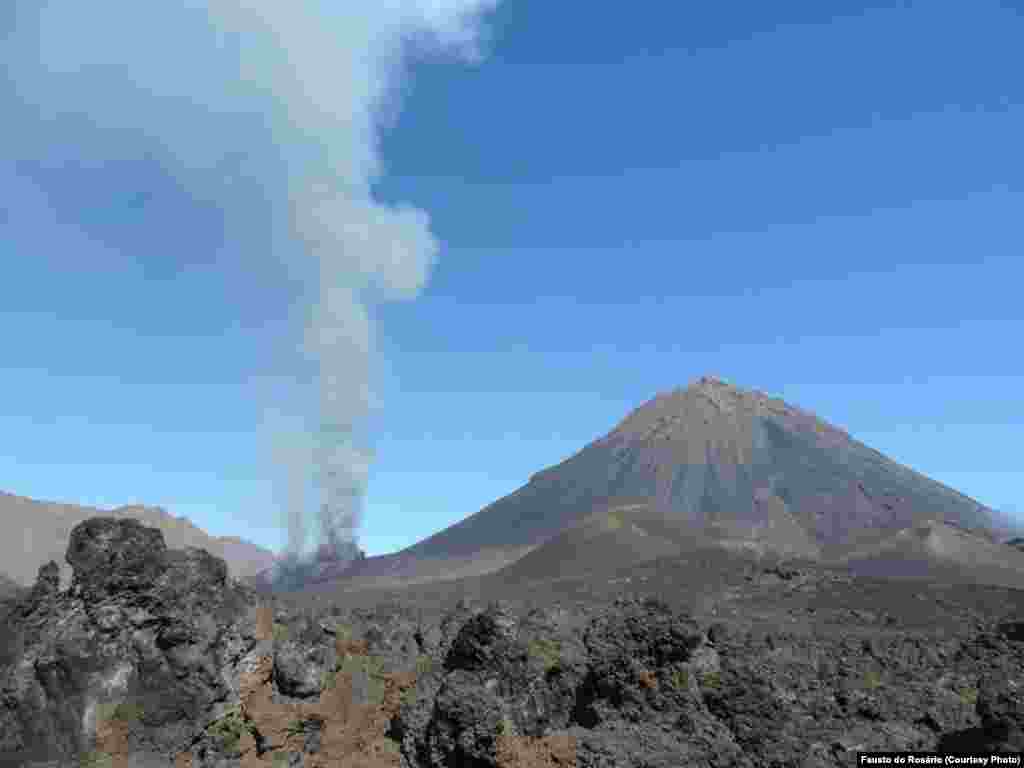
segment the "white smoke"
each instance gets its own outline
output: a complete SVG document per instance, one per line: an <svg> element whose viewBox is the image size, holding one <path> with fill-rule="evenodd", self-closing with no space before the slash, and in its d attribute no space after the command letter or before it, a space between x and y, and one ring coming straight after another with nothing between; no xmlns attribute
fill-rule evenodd
<svg viewBox="0 0 1024 768"><path fill-rule="evenodd" d="M398 0L335 4L260 2L222 2L213 6L225 27L270 37L280 54L268 68L257 47L252 58L242 57L242 70L263 73L278 95L289 119L323 147L316 163L291 177L294 230L316 265L316 288L302 349L318 367L318 426L306 455L313 455L322 497L318 502L317 549L340 559L351 557L356 534L372 455L358 444L359 427L374 402L370 365L373 353L371 301L412 299L421 291L440 249L425 212L408 206L389 207L373 199L372 184L380 172L378 134L382 121L394 113L403 75L403 61L410 45L429 41L473 59L479 55L480 17L495 0ZM289 556L305 554L307 504L296 501L289 505Z"/></svg>
<svg viewBox="0 0 1024 768"><path fill-rule="evenodd" d="M342 545L355 539L371 457L355 443L358 426L373 401L369 366L373 342L367 298L410 299L422 290L439 249L424 212L410 207L386 207L373 199L370 185L380 168L376 148L378 122L402 75L402 51L417 33L434 33L438 42L459 47L465 53L475 53L476 21L484 2L421 2L378 3L348 19L344 41L332 36L318 13L304 18L289 6L265 2L257 20L274 28L292 70L280 73L282 80L301 85L289 90L289 112L318 135L345 134L349 140L339 147L331 144L314 176L301 177L295 193L294 218L297 232L319 266L319 287L304 342L305 353L319 365L319 428L314 447L319 483L324 495L319 504L319 545L338 557L348 557ZM345 52L340 72L324 65L336 61L339 45ZM289 554L300 554L299 542L289 541ZM291 516L306 514L305 508L291 509ZM289 530L299 527L292 519Z"/></svg>
<svg viewBox="0 0 1024 768"><path fill-rule="evenodd" d="M233 187L223 181L225 161L240 157L238 173L266 192L291 231L292 246L283 250L303 288L308 314L304 337L295 344L313 369L316 405L313 425L301 414L287 414L288 428L275 428L274 452L282 474L276 498L287 509L288 552L295 557L309 553L309 534L338 551L355 540L371 457L360 437L364 419L373 405L373 306L376 302L412 299L422 290L440 250L426 213L413 207L385 205L374 198L373 185L382 173L379 132L396 115L411 53L448 52L469 61L480 58L484 16L499 0L208 0L163 4L94 0L89 3L15 3L14 28L3 54L13 87L0 95L20 110L19 153L42 152L32 126L70 114L85 115L96 129L78 150L102 165L129 138L159 146L162 160L199 197L213 200L226 211L228 236L247 237L252 217L231 198ZM279 255L277 243L251 260ZM314 488L322 497L310 503Z"/></svg>

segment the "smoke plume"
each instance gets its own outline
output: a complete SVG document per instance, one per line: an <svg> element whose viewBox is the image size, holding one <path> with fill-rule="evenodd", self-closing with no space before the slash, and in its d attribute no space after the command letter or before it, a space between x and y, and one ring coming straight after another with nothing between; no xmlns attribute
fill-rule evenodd
<svg viewBox="0 0 1024 768"><path fill-rule="evenodd" d="M210 201L224 211L226 237L251 252L249 268L281 258L301 288L306 314L304 336L296 341L296 380L306 376L313 405L279 413L272 449L282 476L274 491L285 512L290 561L353 558L370 461L364 422L375 401L372 377L374 304L413 298L422 290L440 250L425 212L407 205L388 205L374 198L373 187L382 172L379 133L396 115L411 53L444 52L472 61L481 56L482 19L499 0L202 0L179 4L124 3L117 0L41 4L18 1L14 4L12 32L2 52L10 86L0 84L17 155L47 154L55 141L69 142L99 167L140 145L199 200ZM270 201L275 241L260 244L252 233L261 218L249 204L262 196Z"/></svg>
<svg viewBox="0 0 1024 768"><path fill-rule="evenodd" d="M308 504L296 497L288 503L288 562L297 569L310 553L318 560L343 561L357 556L356 541L371 455L359 442L360 427L374 400L370 370L373 348L371 308L374 301L412 299L422 290L439 250L426 213L409 206L390 207L375 200L371 188L381 169L376 145L382 121L395 110L408 46L427 40L470 57L478 56L479 18L492 0L422 0L345 4L330 12L315 4L285 4L268 0L249 4L223 3L214 7L225 26L261 35L269 30L280 51L279 66L264 69L288 114L322 149L315 164L291 177L293 228L315 266L313 295L302 350L316 368L317 423L307 448L286 459L292 484L302 484L305 459L310 458L320 496L315 502L314 550L306 550ZM260 60L241 63L258 71Z"/></svg>

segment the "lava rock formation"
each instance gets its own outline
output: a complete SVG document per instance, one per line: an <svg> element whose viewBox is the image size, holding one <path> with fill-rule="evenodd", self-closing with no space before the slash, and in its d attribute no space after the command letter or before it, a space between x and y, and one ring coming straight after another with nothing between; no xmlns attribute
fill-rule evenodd
<svg viewBox="0 0 1024 768"><path fill-rule="evenodd" d="M262 598L227 577L224 563L201 550L167 550L159 532L126 519L94 518L74 528L66 556L75 573L69 589L60 591L55 562L42 566L36 586L5 609L7 634L0 659L0 763L25 766L115 765L136 766L392 766L410 768L565 766L589 768L672 766L797 766L804 768L846 765L857 750L955 749L1016 750L1024 748L1024 647L1019 621L1010 617L942 638L899 627L823 635L745 627L725 621L704 625L656 598L637 594L594 605L579 604L520 609L511 602L459 603L435 620L424 620L412 604L382 604L371 610L325 605L316 610ZM807 587L815 573L784 570L759 576L760 589L776 582Z"/></svg>

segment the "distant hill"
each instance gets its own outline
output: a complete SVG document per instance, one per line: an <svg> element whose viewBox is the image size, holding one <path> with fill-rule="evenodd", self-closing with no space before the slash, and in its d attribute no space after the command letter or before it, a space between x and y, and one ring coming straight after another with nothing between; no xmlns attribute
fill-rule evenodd
<svg viewBox="0 0 1024 768"><path fill-rule="evenodd" d="M597 512L558 534L499 571L509 582L525 582L575 576L621 567L679 553L682 545L672 537L663 535L661 531L652 531L643 524L644 513L650 508L642 504L616 506Z"/></svg>
<svg viewBox="0 0 1024 768"><path fill-rule="evenodd" d="M850 552L840 561L858 575L889 578L916 578L950 582L970 582L1024 589L1024 553L1013 547L1009 547L978 531L968 531L948 523L932 521L910 528L906 528L861 545L859 550Z"/></svg>
<svg viewBox="0 0 1024 768"><path fill-rule="evenodd" d="M29 586L34 582L40 565L52 559L61 566L62 578L65 582L70 578L70 569L64 559L70 530L79 522L98 515L135 518L162 531L169 548L198 547L226 560L233 577L245 579L271 567L276 559L274 553L237 537L213 537L183 517L175 517L162 508L133 505L110 510L35 500L0 492L0 566L5 574L19 584Z"/></svg>
<svg viewBox="0 0 1024 768"><path fill-rule="evenodd" d="M971 569L975 577L1024 582L1024 554L1001 544L1013 533L1004 517L967 496L890 459L812 413L761 392L742 389L713 377L703 377L687 387L661 394L633 411L612 431L559 464L535 474L526 485L463 520L398 553L367 559L345 572L345 583L406 582L438 578L450 562L452 575L501 571L518 580L634 562L697 547L722 547L761 556L771 553L895 572L889 563L912 557L920 565L908 570L918 574L927 562Z"/></svg>

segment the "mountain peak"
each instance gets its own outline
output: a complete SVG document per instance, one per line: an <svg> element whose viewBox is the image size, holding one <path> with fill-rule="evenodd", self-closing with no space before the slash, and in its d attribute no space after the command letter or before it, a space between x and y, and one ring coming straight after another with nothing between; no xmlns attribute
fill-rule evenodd
<svg viewBox="0 0 1024 768"><path fill-rule="evenodd" d="M739 391L736 387L720 377L712 375L704 375L694 381L690 384L690 388L699 389L705 391L715 391L725 389L735 391Z"/></svg>
<svg viewBox="0 0 1024 768"><path fill-rule="evenodd" d="M614 429L561 462L533 475L527 484L476 513L404 551L401 579L422 578L440 563L493 570L495 561L507 562L537 551L521 568L557 571L633 556L656 557L672 551L712 546L734 551L845 562L878 554L899 563L904 553L959 562L983 559L977 534L965 544L950 532L994 529L992 512L981 504L884 456L807 410L755 389L743 389L715 375L703 375L680 387L660 393L633 410ZM1003 573L987 575L998 583L1019 583L1024 577L1024 559ZM922 546L906 542L907 532L920 528L939 531ZM396 573L391 560L378 568L381 575ZM931 523L942 520L941 530Z"/></svg>
<svg viewBox="0 0 1024 768"><path fill-rule="evenodd" d="M723 428L730 430L741 422L770 411L779 416L789 416L799 412L778 398L772 398L760 391L743 389L715 375L705 375L690 382L687 386L660 393L628 414L604 440L626 437L644 439L654 436L660 439L682 439L695 437L697 432L706 433L710 436ZM720 417L726 417L724 423Z"/></svg>
<svg viewBox="0 0 1024 768"><path fill-rule="evenodd" d="M686 385L662 392L636 410L640 410L649 405L662 402L696 396L732 402L765 403L770 400L777 403L782 403L777 398L773 398L761 391L741 387L721 377L708 374L692 380Z"/></svg>
<svg viewBox="0 0 1024 768"><path fill-rule="evenodd" d="M763 393L742 389L719 377L707 375L701 377L690 384L684 392L700 395L711 400L721 410L741 403L748 403L754 401L767 399Z"/></svg>
<svg viewBox="0 0 1024 768"><path fill-rule="evenodd" d="M972 525L987 519L987 510L981 505L884 457L811 412L758 390L742 388L710 373L670 391L662 392L633 410L611 431L561 463L534 475L527 486L453 528L451 542L468 551L472 546L533 545L600 507L623 500L644 502L659 513L691 526L695 534L713 533L735 541L763 541L785 549L809 554L852 546L861 535L910 527L923 518L939 516ZM519 534L510 538L506 532L512 519ZM438 547L447 534L439 534L430 546Z"/></svg>

